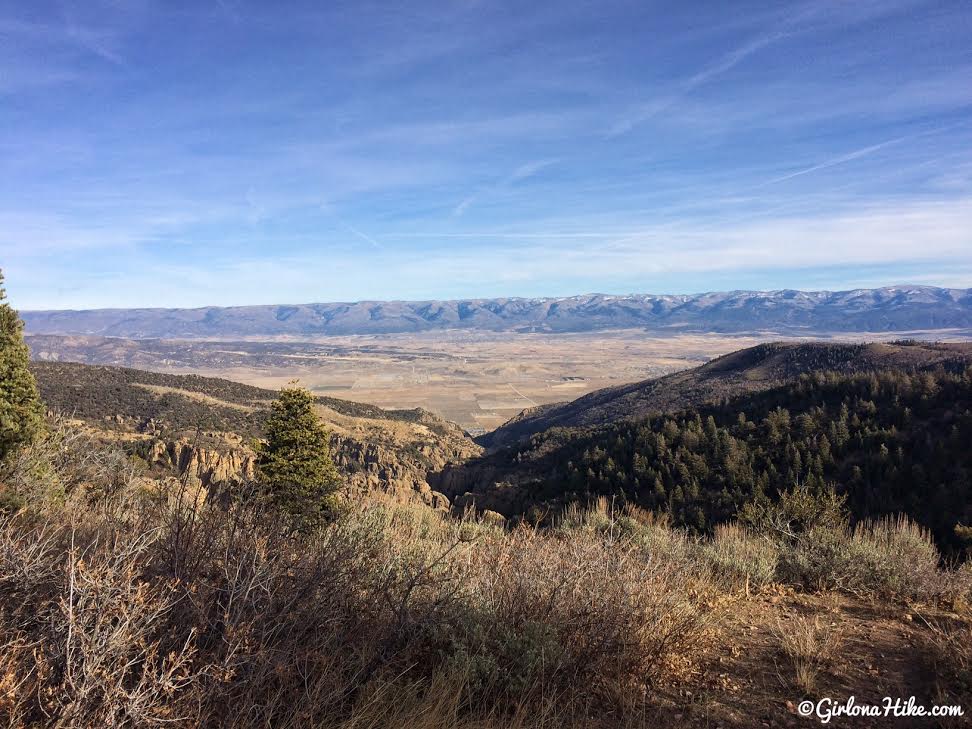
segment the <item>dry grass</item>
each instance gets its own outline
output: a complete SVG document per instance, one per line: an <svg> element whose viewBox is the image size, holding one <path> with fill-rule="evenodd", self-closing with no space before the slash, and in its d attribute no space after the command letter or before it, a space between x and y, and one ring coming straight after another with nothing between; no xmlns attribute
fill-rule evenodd
<svg viewBox="0 0 972 729"><path fill-rule="evenodd" d="M217 727L339 727L416 726L435 727L583 725L589 717L641 716L650 708L650 688L677 683L692 662L690 649L710 628L702 581L671 562L645 554L636 542L580 532L571 536L522 528L509 533L471 518L460 522L421 507L375 501L347 513L312 536L282 534L275 517L239 493L208 499L191 489L145 494L132 484L111 494L79 487L42 510L28 508L0 519L0 725L74 727L212 726Z"/></svg>
<svg viewBox="0 0 972 729"><path fill-rule="evenodd" d="M740 589L747 594L752 590L767 586L776 580L778 549L772 541L757 535L735 523L716 526L712 540L703 545L702 550L704 557L718 580L731 589Z"/></svg>
<svg viewBox="0 0 972 729"><path fill-rule="evenodd" d="M133 383L133 386L143 389L160 396L168 394L175 394L183 397L210 405L235 409L244 412L255 412L258 407L251 405L247 405L217 398L203 393L173 387L140 383Z"/></svg>
<svg viewBox="0 0 972 729"><path fill-rule="evenodd" d="M936 698L943 703L951 702L967 706L972 702L972 623L967 617L963 619L956 616L944 617L934 617L918 614L920 625L926 628L924 649L934 677Z"/></svg>
<svg viewBox="0 0 972 729"><path fill-rule="evenodd" d="M836 657L843 643L841 631L834 625L825 621L818 615L808 617L792 614L778 622L775 633L781 653L787 658L792 672L789 679L793 686L805 696L816 695L819 675Z"/></svg>

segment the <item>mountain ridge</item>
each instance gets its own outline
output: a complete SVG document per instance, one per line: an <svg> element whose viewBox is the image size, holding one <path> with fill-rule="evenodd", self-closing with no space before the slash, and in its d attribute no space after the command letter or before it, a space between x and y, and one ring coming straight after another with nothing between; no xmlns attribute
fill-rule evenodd
<svg viewBox="0 0 972 729"><path fill-rule="evenodd" d="M698 367L659 377L597 390L569 402L548 404L526 410L498 428L476 439L479 444L490 449L503 447L554 427L588 427L644 417L653 413L672 412L745 394L763 391L790 382L800 375L820 371L838 372L843 374L867 372L890 368L905 370L926 370L936 367L962 367L972 365L972 343L948 343L902 342L859 344L806 342L800 343L770 342L739 350L716 358Z"/></svg>
<svg viewBox="0 0 972 729"><path fill-rule="evenodd" d="M225 307L62 310L21 311L29 334L87 334L133 338L304 335L392 334L455 329L493 331L561 333L634 328L676 332L691 331L736 332L759 330L792 331L903 331L933 329L972 329L972 289L900 285L871 289L855 289L843 291L751 290L664 295L640 294L587 294L565 297L510 297L412 301L371 301Z"/></svg>

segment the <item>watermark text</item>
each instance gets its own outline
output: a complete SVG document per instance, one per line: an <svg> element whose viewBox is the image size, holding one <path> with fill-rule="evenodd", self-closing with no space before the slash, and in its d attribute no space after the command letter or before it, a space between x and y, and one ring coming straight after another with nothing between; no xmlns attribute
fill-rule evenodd
<svg viewBox="0 0 972 729"><path fill-rule="evenodd" d="M880 704L869 704L859 703L853 695L842 701L830 698L822 698L817 701L804 700L799 703L797 711L800 716L817 718L821 723L826 724L836 717L886 717L893 718L916 717L964 717L963 707L956 705L937 705L928 707L920 704L914 696L905 699L898 697L884 697Z"/></svg>

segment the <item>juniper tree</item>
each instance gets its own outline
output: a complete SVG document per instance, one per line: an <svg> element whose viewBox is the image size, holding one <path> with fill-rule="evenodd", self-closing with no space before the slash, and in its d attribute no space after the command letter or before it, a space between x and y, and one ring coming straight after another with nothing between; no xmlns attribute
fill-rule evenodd
<svg viewBox="0 0 972 729"><path fill-rule="evenodd" d="M3 275L0 270L0 462L19 447L32 441L43 430L43 409L35 380L29 369L29 352L23 337L23 325L17 313L6 300L6 293L2 287Z"/></svg>
<svg viewBox="0 0 972 729"><path fill-rule="evenodd" d="M314 397L304 388L293 386L282 389L273 404L266 422L266 442L261 446L258 463L259 478L267 496L304 526L313 525L335 507L335 494L339 484L339 475L331 458L328 433L313 411Z"/></svg>

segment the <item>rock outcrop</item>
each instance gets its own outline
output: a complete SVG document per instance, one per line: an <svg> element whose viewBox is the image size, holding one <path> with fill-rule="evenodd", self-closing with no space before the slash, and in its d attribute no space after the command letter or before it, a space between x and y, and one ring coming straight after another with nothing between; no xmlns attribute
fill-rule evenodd
<svg viewBox="0 0 972 729"><path fill-rule="evenodd" d="M449 499L440 492L433 490L429 483L430 473L442 468L457 455L427 444L416 446L412 452L392 448L373 442L364 442L344 436L332 436L332 454L336 465L347 477L350 488L354 490L385 492L406 500L417 499L434 508L449 509Z"/></svg>
<svg viewBox="0 0 972 729"><path fill-rule="evenodd" d="M432 488L429 483L430 474L442 469L454 459L461 458L462 453L428 444L416 445L407 451L372 442L365 442L341 435L332 435L331 445L334 463L345 476L348 491L380 491L403 501L417 500L435 509L449 509L450 501L444 494ZM256 475L257 454L239 439L230 435L218 440L214 434L207 434L204 446L187 438L169 439L151 437L135 442L134 452L146 461L152 468L170 476L187 477L193 482L207 488L214 486L231 486L253 480Z"/></svg>
<svg viewBox="0 0 972 729"><path fill-rule="evenodd" d="M166 440L153 438L138 442L136 453L150 465L179 476L188 476L207 488L216 485L228 485L252 480L255 476L256 454L241 446L234 447L230 445L224 448L199 446L186 439Z"/></svg>

